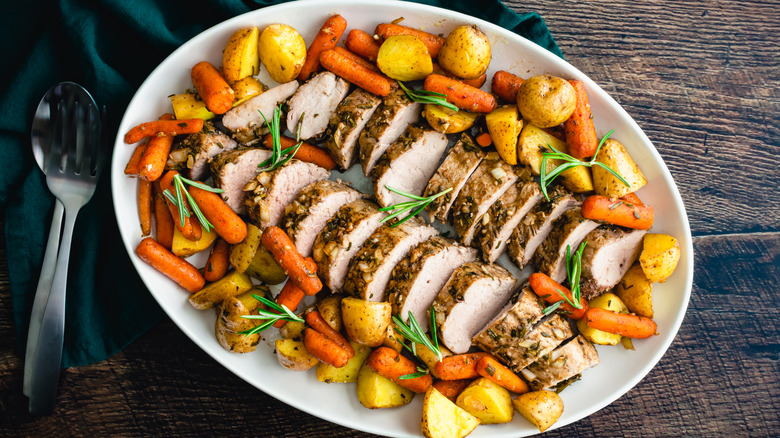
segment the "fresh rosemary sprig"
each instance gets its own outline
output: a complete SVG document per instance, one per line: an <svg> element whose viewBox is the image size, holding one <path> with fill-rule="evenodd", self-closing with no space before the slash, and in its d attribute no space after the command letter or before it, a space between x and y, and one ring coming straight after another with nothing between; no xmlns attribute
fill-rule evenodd
<svg viewBox="0 0 780 438"><path fill-rule="evenodd" d="M587 242L582 242L580 246L573 256L571 254L571 245L567 246L566 259L567 276L572 295L571 299L558 289L557 291L563 299L549 306L543 310L543 314L547 315L559 308L565 302L577 309L582 309L581 300L580 282L581 270L581 262L582 254L586 246Z"/></svg>
<svg viewBox="0 0 780 438"><path fill-rule="evenodd" d="M601 140L598 145L597 149L590 162L583 162L565 153L558 151L548 144L548 147L555 152L543 152L540 173L540 184L546 199L549 200L547 188L557 176L569 169L579 166L591 167L595 165L603 168L609 172L630 188L630 184L622 176L605 164L596 160L599 151L603 144L611 135L614 131L614 129L608 132ZM565 162L557 167L551 173L547 173L547 159L558 159Z"/></svg>
<svg viewBox="0 0 780 438"><path fill-rule="evenodd" d="M281 105L274 108L270 123L262 112L258 111L263 118L266 124L269 128L272 139L272 156L258 165L259 172L266 172L274 170L282 166L291 160L295 155L303 142L300 139L300 132L305 112L300 117L296 131L296 140L299 142L294 146L281 150L281 133L280 129L281 109Z"/></svg>
<svg viewBox="0 0 780 438"><path fill-rule="evenodd" d="M381 211L390 211L397 210L380 221L380 223L386 222L408 211L415 209L414 211L399 221L391 225L391 227L395 227L408 220L419 213L433 201L443 195L452 191L451 187L444 190L434 195L423 197L404 192L386 185L385 188L390 191L405 197L412 199L412 201L403 202L378 209Z"/></svg>
<svg viewBox="0 0 780 438"><path fill-rule="evenodd" d="M393 316L392 319L396 326L395 330L411 341L411 347L403 343L404 347L408 349L413 355L417 356L416 348L416 344L423 345L436 355L440 362L443 358L439 347L436 330L435 316L433 306L430 307L430 330L432 334L432 341L423 330L410 310L406 324L397 316Z"/></svg>
<svg viewBox="0 0 780 438"><path fill-rule="evenodd" d="M187 203L207 233L213 226L204 216L194 200L185 187L185 183L203 190L215 193L222 193L224 190L211 187L205 184L182 177L179 173L173 177L172 182L176 193L175 197L168 188L162 193L170 202L178 207L180 223L183 227L186 218L190 217L189 209L187 207Z"/></svg>
<svg viewBox="0 0 780 438"><path fill-rule="evenodd" d="M424 90L412 90L406 87L402 82L398 81L399 86L412 101L419 102L425 104L436 104L457 112L459 110L457 106L447 101L445 94Z"/></svg>
<svg viewBox="0 0 780 438"><path fill-rule="evenodd" d="M267 319L267 321L249 330L239 332L238 334L251 335L265 330L279 320L286 321L305 322L302 318L295 314L288 308L284 304L280 305L264 297L252 293L252 297L269 307L281 313L276 313L263 309L257 309L258 315L243 315L240 317L247 319Z"/></svg>

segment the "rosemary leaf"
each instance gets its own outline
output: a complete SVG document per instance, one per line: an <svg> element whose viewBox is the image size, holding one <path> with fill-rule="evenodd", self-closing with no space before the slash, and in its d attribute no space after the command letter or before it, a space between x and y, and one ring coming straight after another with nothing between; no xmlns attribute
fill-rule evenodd
<svg viewBox="0 0 780 438"><path fill-rule="evenodd" d="M434 200L441 196L452 191L451 187L444 190L434 195L423 197L407 193L386 185L385 188L390 191L414 200L396 204L380 209L380 211L389 211L398 210L381 220L380 223L384 223L408 211L415 209L412 213L408 215L399 221L391 225L391 227L397 226L415 216L419 213Z"/></svg>
<svg viewBox="0 0 780 438"><path fill-rule="evenodd" d="M400 86L410 100L426 104L436 104L457 112L459 110L457 106L447 101L445 94L424 90L412 90L408 88L400 81L398 81L399 86Z"/></svg>

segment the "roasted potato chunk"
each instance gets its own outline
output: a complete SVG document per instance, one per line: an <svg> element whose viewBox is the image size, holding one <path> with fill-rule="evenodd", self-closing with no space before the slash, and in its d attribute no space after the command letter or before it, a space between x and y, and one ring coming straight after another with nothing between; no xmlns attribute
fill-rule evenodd
<svg viewBox="0 0 780 438"><path fill-rule="evenodd" d="M567 81L559 77L547 75L539 75L527 79L521 86L517 94L517 104L520 111L526 121L543 128L548 128L556 126L567 120L575 110L577 97L575 88Z"/></svg>
<svg viewBox="0 0 780 438"><path fill-rule="evenodd" d="M480 420L455 404L432 386L426 391L423 403L423 410L421 424L421 428L425 437L430 438L461 438L466 436L470 433L480 424Z"/></svg>
<svg viewBox="0 0 780 438"><path fill-rule="evenodd" d="M179 257L188 257L194 254L204 251L209 248L216 239L217 235L212 228L212 231L207 232L203 229L201 239L194 241L188 239L182 235L178 228L174 228L174 234L172 244L172 252Z"/></svg>
<svg viewBox="0 0 780 438"><path fill-rule="evenodd" d="M181 120L185 119L198 118L205 120L211 119L215 117L215 114L207 109L205 103L196 94L190 93L183 93L170 96L171 103L173 108L176 119Z"/></svg>
<svg viewBox="0 0 780 438"><path fill-rule="evenodd" d="M262 31L259 38L259 56L262 63L268 71L270 76L279 83L286 83L296 78L302 69L307 53L305 41L298 31L289 25L281 24L271 24Z"/></svg>
<svg viewBox="0 0 780 438"><path fill-rule="evenodd" d="M431 127L436 130L445 134L460 133L472 127L479 115L479 114L463 110L455 111L437 104L426 104L424 108L423 115Z"/></svg>
<svg viewBox="0 0 780 438"><path fill-rule="evenodd" d="M596 194L607 196L613 198L619 198L629 193L632 193L646 184L647 180L643 173L623 145L618 141L610 138L604 142L596 157L596 160L603 163L615 171L625 179L631 186L627 186L609 172L599 166L593 166L592 170L594 183Z"/></svg>
<svg viewBox="0 0 780 438"><path fill-rule="evenodd" d="M243 273L247 270L261 244L262 231L254 225L247 223L247 234L244 240L238 244L232 245L229 258L230 263L236 271Z"/></svg>
<svg viewBox="0 0 780 438"><path fill-rule="evenodd" d="M203 289L190 295L189 300L192 305L197 309L202 310L210 308L222 303L225 299L239 295L250 290L253 286L250 278L245 274L234 270L221 279L204 287Z"/></svg>
<svg viewBox="0 0 780 438"><path fill-rule="evenodd" d="M495 424L506 423L512 420L514 411L509 391L503 387L486 378L479 378L470 384L457 398L456 405L460 407L475 417L479 419L481 424Z"/></svg>
<svg viewBox="0 0 780 438"><path fill-rule="evenodd" d="M234 91L234 101L233 105L234 107L266 91L268 87L255 77L246 77L235 82L230 86Z"/></svg>
<svg viewBox="0 0 780 438"><path fill-rule="evenodd" d="M583 336L595 344L604 345L615 345L621 341L622 335L610 333L587 326L584 318L577 321L577 325L580 332ZM628 313L628 309L624 303L615 295L611 293L605 293L593 299L588 303L588 307L605 309L619 313Z"/></svg>
<svg viewBox="0 0 780 438"><path fill-rule="evenodd" d="M259 64L258 45L260 32L257 26L240 29L233 34L229 40L223 52L223 76L228 83L232 85L235 82L245 78L257 75L259 72Z"/></svg>
<svg viewBox="0 0 780 438"><path fill-rule="evenodd" d="M245 273L266 283L271 285L280 284L287 278L286 274L273 257L269 250L262 245L258 245L249 265L246 269Z"/></svg>
<svg viewBox="0 0 780 438"><path fill-rule="evenodd" d="M564 406L562 401L558 394L552 391L543 390L525 393L515 398L512 402L516 411L528 420L542 432L546 431L550 427L559 419L563 412Z"/></svg>
<svg viewBox="0 0 780 438"><path fill-rule="evenodd" d="M517 165L517 150L518 138L523 126L523 121L519 118L519 114L516 105L505 105L494 110L485 116L485 121L492 140L500 157L508 164L513 165Z"/></svg>
<svg viewBox="0 0 780 438"><path fill-rule="evenodd" d="M296 339L301 340L302 334L306 327L306 325L304 322L294 321L288 321L279 329L281 337L287 339Z"/></svg>
<svg viewBox="0 0 780 438"><path fill-rule="evenodd" d="M672 274L675 270L681 256L681 251L677 239L671 236L664 234L649 233L644 236L643 247L639 259L643 272L649 281L664 283Z"/></svg>
<svg viewBox="0 0 780 438"><path fill-rule="evenodd" d="M340 294L334 294L322 300L318 301L316 305L317 309L328 324L332 328L336 331L341 331L342 327L343 327L341 303L344 296Z"/></svg>
<svg viewBox="0 0 780 438"><path fill-rule="evenodd" d="M652 319L654 315L652 297L652 283L645 275L640 264L636 262L627 272L616 287L615 290L616 295L621 299L630 312Z"/></svg>
<svg viewBox="0 0 780 438"><path fill-rule="evenodd" d="M351 339L360 344L375 347L381 345L385 340L387 329L391 322L391 313L392 307L390 303L386 302L375 302L352 297L346 297L341 301L342 315L342 319L348 335Z"/></svg>
<svg viewBox="0 0 780 438"><path fill-rule="evenodd" d="M357 378L356 389L359 402L365 407L371 409L399 407L407 404L412 401L415 394L414 392L403 387L373 371L364 363L360 369Z"/></svg>
<svg viewBox="0 0 780 438"><path fill-rule="evenodd" d="M490 42L486 35L475 25L462 25L455 28L447 37L437 56L437 61L442 68L458 77L466 79L474 79L479 77L487 71L492 55Z"/></svg>
<svg viewBox="0 0 780 438"><path fill-rule="evenodd" d="M294 371L306 371L318 364L318 360L306 350L303 341L291 339L280 339L275 341L275 348L277 361L285 368Z"/></svg>
<svg viewBox="0 0 780 438"><path fill-rule="evenodd" d="M328 364L321 362L317 364L316 373L318 381L326 383L352 383L357 381L359 372L366 359L373 349L367 346L358 344L353 341L349 341L355 351L355 355L342 367L338 368Z"/></svg>
<svg viewBox="0 0 780 438"><path fill-rule="evenodd" d="M387 38L380 47L376 61L377 65L382 72L389 77L401 81L408 81L421 80L431 74L433 70L432 60L427 48L423 41L412 35L395 35Z"/></svg>
<svg viewBox="0 0 780 438"><path fill-rule="evenodd" d="M520 163L527 165L535 175L539 175L541 170L541 164L544 152L553 152L551 148L557 151L567 153L568 149L566 143L535 125L526 123L521 132L518 141L518 153ZM590 169L584 166L578 166L568 169L560 174L561 181L566 188L575 193L585 193L595 190ZM556 167L562 164L561 160L547 159L547 173L551 172Z"/></svg>
<svg viewBox="0 0 780 438"><path fill-rule="evenodd" d="M240 332L249 330L262 323L262 320L242 318L251 314L261 303L251 295L265 296L268 292L267 288L257 286L250 291L234 297L229 297L222 302L215 329L216 337L221 346L228 351L239 353L245 353L254 351L260 338L259 333L249 335L241 334Z"/></svg>

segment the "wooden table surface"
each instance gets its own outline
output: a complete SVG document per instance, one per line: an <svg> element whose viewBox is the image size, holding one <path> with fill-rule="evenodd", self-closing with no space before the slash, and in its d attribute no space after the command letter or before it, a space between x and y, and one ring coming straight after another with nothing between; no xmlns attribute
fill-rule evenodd
<svg viewBox="0 0 780 438"><path fill-rule="evenodd" d="M778 296L780 253L780 200L777 161L780 156L780 2L776 1L633 0L568 2L564 9L552 0L507 1L515 11L537 11L544 17L568 61L595 80L622 105L644 130L669 166L687 208L694 237L695 277L691 302L679 334L662 360L635 388L608 407L575 424L547 433L556 436L780 436L780 334ZM289 436L294 437L366 436L293 409L248 385L216 363L190 341L171 321L166 319L114 357L97 364L63 371L55 416L30 419L21 389L23 364L16 343L12 319L5 243L0 246L0 436L225 435Z"/></svg>

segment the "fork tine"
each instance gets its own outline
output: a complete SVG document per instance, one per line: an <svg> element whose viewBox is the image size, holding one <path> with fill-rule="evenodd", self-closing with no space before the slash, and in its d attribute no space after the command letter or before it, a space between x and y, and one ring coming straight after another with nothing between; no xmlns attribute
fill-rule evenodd
<svg viewBox="0 0 780 438"><path fill-rule="evenodd" d="M81 107L76 97L68 101L68 109L66 121L68 126L67 137L67 142L63 144L63 154L65 154L66 161L64 170L68 172L78 174L80 170L79 165L79 143L81 139L79 133L80 129L79 125L80 121L80 117L79 112Z"/></svg>
<svg viewBox="0 0 780 438"><path fill-rule="evenodd" d="M52 174L59 173L61 169L62 153L62 144L64 136L63 128L64 122L64 106L62 101L58 101L52 111L54 119L52 136L51 137L52 141L49 147L49 153L46 159L45 167L47 168L46 174Z"/></svg>

